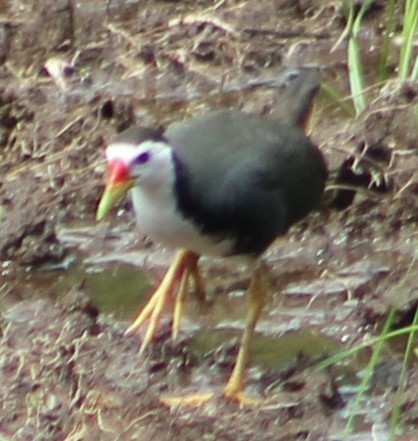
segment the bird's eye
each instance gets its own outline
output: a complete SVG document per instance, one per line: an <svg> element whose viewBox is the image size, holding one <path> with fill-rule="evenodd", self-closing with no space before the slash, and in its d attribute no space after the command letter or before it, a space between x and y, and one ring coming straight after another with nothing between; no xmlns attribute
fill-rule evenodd
<svg viewBox="0 0 418 441"><path fill-rule="evenodd" d="M151 156L149 152L143 152L136 157L134 161L135 164L144 164L148 162Z"/></svg>

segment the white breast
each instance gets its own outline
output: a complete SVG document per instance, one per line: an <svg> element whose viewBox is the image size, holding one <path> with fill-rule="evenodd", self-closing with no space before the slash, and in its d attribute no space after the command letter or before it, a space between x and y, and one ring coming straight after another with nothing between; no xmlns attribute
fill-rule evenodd
<svg viewBox="0 0 418 441"><path fill-rule="evenodd" d="M131 189L131 194L137 223L141 231L157 242L169 248L181 248L190 250L200 254L214 256L221 256L227 254L231 247L231 241L227 240L214 243L206 237L200 235L198 230L191 221L185 218L176 210L175 199L171 186L160 187L151 192L138 186Z"/></svg>
<svg viewBox="0 0 418 441"><path fill-rule="evenodd" d="M170 146L163 142L150 140L142 142L137 146L129 144L117 143L108 147L107 152L109 162L113 157L122 158L130 167L131 175L135 180L134 186L131 190L131 195L135 212L136 220L141 231L157 242L169 248L182 248L201 254L216 256L225 255L231 248L231 241L214 242L208 238L200 235L197 227L190 221L182 216L177 209L174 190L175 180L175 169ZM135 164L135 159L143 152L149 153L149 160L142 163Z"/></svg>

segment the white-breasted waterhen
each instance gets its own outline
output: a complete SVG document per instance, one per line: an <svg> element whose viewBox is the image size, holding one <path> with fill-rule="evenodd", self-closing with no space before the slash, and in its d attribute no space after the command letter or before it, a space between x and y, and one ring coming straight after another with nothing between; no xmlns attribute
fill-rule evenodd
<svg viewBox="0 0 418 441"><path fill-rule="evenodd" d="M203 290L197 264L200 255L219 256L244 256L250 264L253 274L247 294L248 304L246 323L234 369L223 391L225 397L244 403L254 402L243 391L245 369L249 356L249 345L266 297L265 268L260 257L267 248L277 237L285 234L291 225L305 217L321 200L327 175L327 168L321 151L304 135L303 126L310 112L313 99L319 87L319 75L314 69L299 70L286 92L286 105L278 104L281 120L259 116L230 109L212 111L169 126L164 132L147 128L133 127L122 132L105 150L109 171L108 183L97 210L98 221L130 190L137 222L141 230L154 240L178 251L163 280L127 332L133 332L149 319L142 347L146 347L151 341L160 317L170 295L177 289L173 318L173 335L177 334L189 279L193 278L198 291ZM198 394L163 399L167 404L180 403L198 404L212 397L213 393Z"/></svg>

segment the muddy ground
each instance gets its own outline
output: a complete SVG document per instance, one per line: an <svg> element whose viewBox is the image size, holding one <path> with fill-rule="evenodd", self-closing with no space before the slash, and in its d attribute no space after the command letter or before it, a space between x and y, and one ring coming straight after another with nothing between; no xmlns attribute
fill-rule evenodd
<svg viewBox="0 0 418 441"><path fill-rule="evenodd" d="M322 91L313 118L311 136L325 153L332 174L323 208L296 227L266 254L271 271L272 299L259 324L254 366L249 371L248 386L251 393L266 397L259 406L243 408L219 398L199 408L165 408L159 401L160 394L202 388L219 389L230 371L245 310L243 292L250 278L245 268L229 262L206 259L202 264L212 302L202 307L192 302L180 341L173 344L164 325L152 350L139 356L140 336L123 336L133 312L140 303L137 297L127 305L128 275L113 279L115 268L130 268L129 280L146 294L169 262L170 253L142 236L132 223L128 203L104 225L94 224L94 213L103 184L103 148L115 134L134 123L165 125L211 108L229 105L267 114L277 91L253 86L254 82L277 80L284 67L319 64L323 80L347 96L346 42L334 46L345 24L339 1L221 1L17 1L0 2L0 252L2 277L0 283L0 440L213 440L388 440L391 410L397 400L401 413L396 440L418 439L418 364L416 358L410 362L407 390L397 397L403 339L387 347L366 396L355 410L353 435L343 434L369 350L339 366L322 372L309 369L318 357L364 340L379 331L390 308L395 307L397 327L409 324L417 305L416 227L418 219L417 84L395 80L369 88L367 111L357 119ZM374 85L384 25L384 2L376 1L367 15L362 40L367 80ZM101 307L100 298L112 279L109 308ZM332 190L337 183L356 188L356 194ZM92 272L105 281L88 286ZM395 37L392 44L394 69L397 50ZM141 271L141 282L131 277Z"/></svg>

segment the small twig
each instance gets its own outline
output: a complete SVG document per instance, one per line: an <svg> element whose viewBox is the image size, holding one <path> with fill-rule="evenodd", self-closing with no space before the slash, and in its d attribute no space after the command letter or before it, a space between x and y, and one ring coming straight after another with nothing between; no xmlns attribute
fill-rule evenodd
<svg viewBox="0 0 418 441"><path fill-rule="evenodd" d="M130 35L125 31L124 30L119 28L112 24L105 24L104 27L111 32L111 33L121 37L129 43L129 44L134 45L135 43L131 35Z"/></svg>
<svg viewBox="0 0 418 441"><path fill-rule="evenodd" d="M301 37L308 38L325 39L330 38L330 34L326 31L316 32L292 31L282 31L273 29L269 29L263 28L265 29L255 28L245 28L241 31L251 34L252 37L257 34L266 35L272 35L281 38L299 38Z"/></svg>
<svg viewBox="0 0 418 441"><path fill-rule="evenodd" d="M203 24L208 24L213 26L229 34L235 38L239 38L240 33L234 29L231 25L215 17L204 15L189 14L185 16L180 18L175 18L169 21L168 25L171 27L184 25Z"/></svg>

